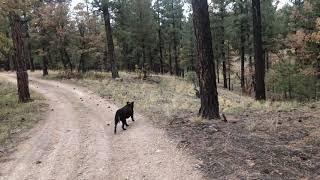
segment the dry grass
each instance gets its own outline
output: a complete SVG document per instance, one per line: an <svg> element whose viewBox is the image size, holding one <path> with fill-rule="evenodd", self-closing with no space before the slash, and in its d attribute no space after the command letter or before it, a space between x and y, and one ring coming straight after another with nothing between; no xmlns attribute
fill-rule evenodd
<svg viewBox="0 0 320 180"><path fill-rule="evenodd" d="M41 119L41 115L47 107L43 99L39 94L32 92L33 101L28 103L18 103L16 86L12 84L0 79L0 140L0 160L9 152L13 151L13 148L16 144L16 142L21 140L20 135L25 132L31 128Z"/></svg>
<svg viewBox="0 0 320 180"><path fill-rule="evenodd" d="M152 76L145 80L139 79L135 73L120 73L121 79L112 80L108 73L101 73L97 80L91 71L88 75L68 77L68 81L86 87L121 106L133 99L136 103L136 110L148 117L156 124L166 129L171 137L179 142L178 147L185 147L193 155L203 162L199 168L207 174L208 179L287 179L308 178L315 179L320 178L319 167L320 169L320 106L319 102L304 104L296 102L286 102L276 101L256 102L252 98L234 93L223 89L219 89L219 99L221 112L225 114L230 123L218 120L210 121L201 119L197 115L200 103L193 89L193 85L184 79L168 76ZM65 74L57 73L48 78L59 79L64 78Z"/></svg>

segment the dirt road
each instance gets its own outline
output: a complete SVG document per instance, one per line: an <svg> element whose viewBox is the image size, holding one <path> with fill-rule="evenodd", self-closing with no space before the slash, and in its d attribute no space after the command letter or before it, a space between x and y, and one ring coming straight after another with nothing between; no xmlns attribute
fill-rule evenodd
<svg viewBox="0 0 320 180"><path fill-rule="evenodd" d="M17 151L12 154L7 162L0 163L0 179L20 180L27 179L54 179L61 180L68 179L105 180L146 179L151 180L156 179L163 180L190 179L194 180L198 179L202 179L201 173L195 170L196 161L176 148L176 144L170 141L163 130L158 129L152 126L148 119L138 115L135 116L136 121L133 123L129 120L129 126L127 131L122 131L119 125L117 135L113 135L114 115L117 107L89 91L75 86L54 81L49 81L43 80L33 77L30 82L31 88L43 94L48 100L50 106L50 110L44 120L31 130L29 139L18 145ZM16 83L15 76L6 74L0 74L4 78Z"/></svg>

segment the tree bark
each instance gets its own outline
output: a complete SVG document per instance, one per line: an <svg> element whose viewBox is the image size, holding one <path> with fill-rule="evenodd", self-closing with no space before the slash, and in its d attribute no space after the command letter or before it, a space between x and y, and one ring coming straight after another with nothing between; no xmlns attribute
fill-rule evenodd
<svg viewBox="0 0 320 180"><path fill-rule="evenodd" d="M269 57L269 53L267 49L264 51L264 52L266 64L266 71L268 71L270 67Z"/></svg>
<svg viewBox="0 0 320 180"><path fill-rule="evenodd" d="M258 100L264 100L266 99L265 88L265 62L263 57L262 38L261 17L260 4L260 0L252 0L252 4L253 24L254 40L255 60L255 87L256 85L255 92L255 99Z"/></svg>
<svg viewBox="0 0 320 180"><path fill-rule="evenodd" d="M230 43L228 40L227 48L228 56L227 54L228 69L228 88L230 92L231 89L231 68L230 53Z"/></svg>
<svg viewBox="0 0 320 180"><path fill-rule="evenodd" d="M69 67L72 73L73 70L73 67L70 57L65 48L63 48L64 56L66 57L67 61L68 65L69 63Z"/></svg>
<svg viewBox="0 0 320 180"><path fill-rule="evenodd" d="M30 101L29 85L27 69L25 60L24 55L24 43L22 37L22 23L20 17L13 11L10 12L11 24L11 28L12 38L14 50L14 59L16 66L15 65L17 77L18 94L19 96L19 102L23 102L24 103Z"/></svg>
<svg viewBox="0 0 320 180"><path fill-rule="evenodd" d="M157 11L158 21L158 34L159 42L159 46L160 60L159 58L160 64L160 73L162 74L164 73L163 66L163 58L162 43L162 34L161 27L162 29L161 22L160 10L160 6L159 1L161 0L157 0L157 9L158 13Z"/></svg>
<svg viewBox="0 0 320 180"><path fill-rule="evenodd" d="M64 58L64 54L61 47L60 49L59 47L59 52L60 58L63 64L64 70L67 70L67 66L66 62ZM57 59L56 58L56 60L57 60Z"/></svg>
<svg viewBox="0 0 320 180"><path fill-rule="evenodd" d="M27 13L22 14L24 15L25 31L25 35L27 36L25 36L27 40L26 44L27 48L26 50L26 54L28 61L28 62L30 66L30 70L33 72L35 69L32 53L32 50L30 40L29 28L27 19L26 14Z"/></svg>
<svg viewBox="0 0 320 180"><path fill-rule="evenodd" d="M220 66L220 61L218 57L217 59L217 63L216 68L217 66L217 73L216 71L217 77L216 75L217 79L217 82L220 83L220 68L219 64Z"/></svg>
<svg viewBox="0 0 320 180"><path fill-rule="evenodd" d="M241 55L240 59L241 63L240 78L241 88L244 93L245 89L245 41L246 41L245 37L245 33L244 26L245 26L243 18L242 18L240 23L240 47L241 45L240 52ZM241 1L240 8L240 14L243 15L244 13L243 1Z"/></svg>
<svg viewBox="0 0 320 180"><path fill-rule="evenodd" d="M225 9L224 5L224 1L222 1L222 3L220 5L220 12L221 28L221 45L220 43L221 49L221 58L223 70L223 87L226 88L228 87L227 82L227 70L226 65L225 48L225 37L224 20L224 13Z"/></svg>
<svg viewBox="0 0 320 180"><path fill-rule="evenodd" d="M85 63L86 53L82 51L84 51L85 50L86 44L85 39L84 41L85 35L85 28L83 24L79 24L79 31L81 38L81 50L82 50L80 57L78 71L79 72L85 73L86 72L86 68Z"/></svg>
<svg viewBox="0 0 320 180"><path fill-rule="evenodd" d="M12 53L11 55L11 51L10 51L5 58L6 58L5 65L5 71L10 71L11 67L10 68ZM6 32L6 36L9 40L10 37L10 33L9 30L7 31Z"/></svg>
<svg viewBox="0 0 320 180"><path fill-rule="evenodd" d="M207 0L192 0L193 18L196 39L197 41L197 48L199 72L199 78L200 94L201 106L199 111L199 115L207 119L220 118L219 111L218 95L217 90L215 70L212 45L212 38L210 30L210 26Z"/></svg>
<svg viewBox="0 0 320 180"><path fill-rule="evenodd" d="M172 0L172 19L173 33L172 31L173 35L173 47L174 55L175 71L175 75L178 76L179 76L179 68L180 70L179 66L178 57L177 42L176 31L175 14L174 5L174 0Z"/></svg>
<svg viewBox="0 0 320 180"><path fill-rule="evenodd" d="M243 92L245 89L245 48L244 43L245 39L243 34L242 36L243 32L244 34L243 29L243 25L241 25L241 35L240 34L241 38L240 37L241 41L241 49L240 51L241 55L240 60L241 58L241 65L240 76L241 88Z"/></svg>
<svg viewBox="0 0 320 180"><path fill-rule="evenodd" d="M119 76L117 67L115 57L114 47L112 29L110 21L109 5L109 1L107 0L103 0L102 3L102 9L104 18L106 35L107 39L108 55L109 55L108 58L110 62L111 68L112 78L118 78Z"/></svg>
<svg viewBox="0 0 320 180"><path fill-rule="evenodd" d="M172 57L171 46L171 42L169 42L169 69L170 75L173 75L172 66Z"/></svg>
<svg viewBox="0 0 320 180"><path fill-rule="evenodd" d="M45 48L44 46L43 51L44 52L43 59L43 68L42 66L43 70L43 76L47 76L48 74L48 67L49 57L48 57L49 55L48 48Z"/></svg>

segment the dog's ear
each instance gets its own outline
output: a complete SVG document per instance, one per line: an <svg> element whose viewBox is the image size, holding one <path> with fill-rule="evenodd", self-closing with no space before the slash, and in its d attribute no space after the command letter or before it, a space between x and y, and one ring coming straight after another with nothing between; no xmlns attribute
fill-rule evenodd
<svg viewBox="0 0 320 180"><path fill-rule="evenodd" d="M127 105L131 104L129 103L131 102L127 102Z"/></svg>
<svg viewBox="0 0 320 180"><path fill-rule="evenodd" d="M134 101L133 100L132 105L134 105Z"/></svg>

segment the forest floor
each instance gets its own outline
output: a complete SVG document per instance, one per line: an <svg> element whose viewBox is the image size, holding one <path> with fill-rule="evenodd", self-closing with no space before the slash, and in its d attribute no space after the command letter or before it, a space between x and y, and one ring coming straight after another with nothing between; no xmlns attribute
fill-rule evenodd
<svg viewBox="0 0 320 180"><path fill-rule="evenodd" d="M17 87L13 84L6 81L0 77L0 139L0 162L7 160L8 155L16 150L16 145L24 140L28 137L28 133L30 129L34 127L40 120L43 120L43 114L48 110L48 106L45 102L45 100L42 95L39 94L34 91L31 91L32 101L28 103L18 103L17 91Z"/></svg>
<svg viewBox="0 0 320 180"><path fill-rule="evenodd" d="M292 179L320 179L320 102L304 103L275 101L257 102L248 97L225 90L219 88L219 99L221 112L225 114L227 121L217 120L206 121L197 117L197 111L199 107L199 100L195 96L192 84L182 79L168 76L152 76L145 80L141 80L133 73L120 73L121 79L112 80L108 74L90 72L84 75L67 73L54 73L45 79L59 80L64 83L74 84L89 89L108 101L113 102L119 106L123 105L128 101L135 100L135 107L139 113L144 114L155 126L165 130L172 141L177 142L177 147L196 157L200 163L196 164L197 168L205 172L205 177L209 179ZM133 138L127 134L128 139Z"/></svg>
<svg viewBox="0 0 320 180"><path fill-rule="evenodd" d="M0 161L0 180L49 179L110 179L114 180L135 179L139 180L144 179L194 179L192 180L203 179L202 173L195 167L200 163L197 159L190 156L183 151L176 147L177 142L170 139L167 135L165 130L157 128L150 123L148 119L138 114L135 114L136 122L129 122L129 126L127 131L122 131L119 126L117 135L113 135L114 114L118 107L109 101L109 99L101 98L93 92L78 85L63 83L56 81L44 80L37 77L38 73L30 75L30 87L39 93L43 94L49 106L48 112L43 116L44 120L39 123L30 131L27 139L19 144L14 152L7 156L6 161ZM15 74L0 74L0 76L11 82L15 83L16 79Z"/></svg>

